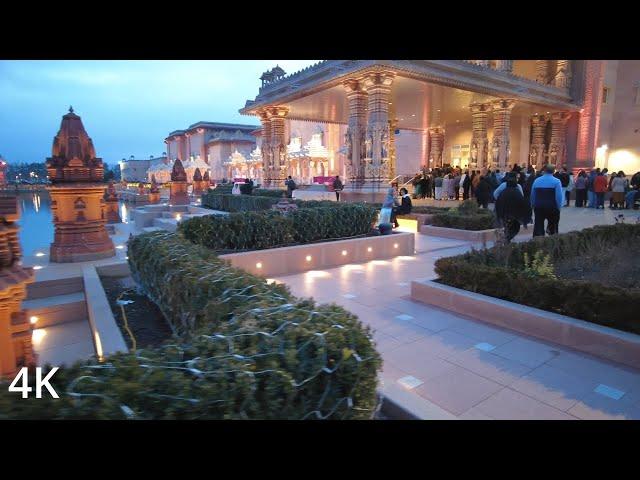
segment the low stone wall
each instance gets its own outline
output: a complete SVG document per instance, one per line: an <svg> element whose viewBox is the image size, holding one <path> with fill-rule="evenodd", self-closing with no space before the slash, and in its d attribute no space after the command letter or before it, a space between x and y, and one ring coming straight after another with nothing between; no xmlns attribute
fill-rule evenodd
<svg viewBox="0 0 640 480"><path fill-rule="evenodd" d="M411 299L469 316L478 320L509 329L609 360L640 369L640 336L543 310L441 284L428 280L411 282Z"/></svg>
<svg viewBox="0 0 640 480"><path fill-rule="evenodd" d="M128 349L119 327L116 322L95 266L90 265L83 267L83 280L89 323L91 330L96 354L98 358L118 352L127 352Z"/></svg>
<svg viewBox="0 0 640 480"><path fill-rule="evenodd" d="M325 269L352 263L360 263L374 260L413 255L415 250L414 243L415 238L413 233L395 233L390 235L341 240L303 245L221 255L225 259L230 261L233 266L243 269L253 274L268 277L288 275L313 270Z"/></svg>
<svg viewBox="0 0 640 480"><path fill-rule="evenodd" d="M442 227L438 227L430 225L421 225L419 232L422 234L467 241L472 242L479 242L483 243L495 241L495 229L474 231Z"/></svg>

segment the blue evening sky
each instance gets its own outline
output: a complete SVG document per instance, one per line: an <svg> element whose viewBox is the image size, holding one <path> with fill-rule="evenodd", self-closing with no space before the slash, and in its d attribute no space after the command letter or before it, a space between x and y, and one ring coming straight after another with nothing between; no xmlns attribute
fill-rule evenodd
<svg viewBox="0 0 640 480"><path fill-rule="evenodd" d="M92 139L98 155L112 165L133 154L137 159L158 155L165 151L164 139L170 131L184 128L199 121L213 121L259 125L258 118L240 115L237 111L243 107L247 99L254 99L258 92L261 74L278 64L289 74L316 62L303 60L145 61L48 61L0 61L0 154L10 162L43 162L51 153L52 141L59 128L61 119L71 105L82 118L85 128Z"/></svg>

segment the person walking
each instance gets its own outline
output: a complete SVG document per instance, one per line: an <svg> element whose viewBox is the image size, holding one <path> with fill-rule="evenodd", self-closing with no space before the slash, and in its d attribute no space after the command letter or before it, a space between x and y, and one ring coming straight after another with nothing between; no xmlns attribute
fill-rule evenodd
<svg viewBox="0 0 640 480"><path fill-rule="evenodd" d="M587 191L587 187L588 181L586 174L583 170L580 170L576 179L574 187L576 192L575 203L575 207L581 208L586 206Z"/></svg>
<svg viewBox="0 0 640 480"><path fill-rule="evenodd" d="M597 209L601 208L604 209L604 198L608 188L607 179L602 171L597 173L594 180L594 193L596 196L596 204L595 208Z"/></svg>
<svg viewBox="0 0 640 480"><path fill-rule="evenodd" d="M431 189L430 178L427 172L425 171L422 176L420 181L421 191L421 197L419 198L423 199L427 197L431 198L430 191Z"/></svg>
<svg viewBox="0 0 640 480"><path fill-rule="evenodd" d="M454 196L455 200L459 200L460 198L460 190L462 186L461 184L462 176L459 171L460 170L456 170L455 176L453 178Z"/></svg>
<svg viewBox="0 0 640 480"><path fill-rule="evenodd" d="M460 187L462 188L463 194L463 200L467 200L469 197L471 181L470 180L469 172L467 169L462 175L460 181Z"/></svg>
<svg viewBox="0 0 640 480"><path fill-rule="evenodd" d="M564 197L560 180L553 175L554 171L554 165L547 165L544 170L544 174L535 179L532 186L530 202L535 215L534 224L533 237L545 235L545 221L547 222L546 231L550 235L558 233L560 215L560 211L564 203Z"/></svg>
<svg viewBox="0 0 640 480"><path fill-rule="evenodd" d="M566 200L564 207L569 205L569 200L570 192L569 187L571 183L571 177L568 172L566 167L562 167L562 169L560 172L556 172L555 176L561 181L563 192L563 196ZM569 195L566 193L569 192Z"/></svg>
<svg viewBox="0 0 640 480"><path fill-rule="evenodd" d="M439 173L437 173L433 181L434 185L434 196L435 200L441 200L442 196L443 186L443 177L441 177Z"/></svg>
<svg viewBox="0 0 640 480"><path fill-rule="evenodd" d="M510 172L505 175L504 180L494 194L497 193L495 207L496 216L500 225L505 229L505 238L508 244L519 232L521 224L525 220L528 213L527 205L521 187L517 182L517 178L515 172Z"/></svg>
<svg viewBox="0 0 640 480"><path fill-rule="evenodd" d="M596 170L591 170L588 176L587 190L588 198L588 208L596 208L596 202L595 183L595 179L600 172L600 168L594 169Z"/></svg>
<svg viewBox="0 0 640 480"><path fill-rule="evenodd" d="M339 202L340 200L340 193L343 189L344 188L342 183L338 175L336 175L332 185L336 195L336 201Z"/></svg>
<svg viewBox="0 0 640 480"><path fill-rule="evenodd" d="M480 176L476 190L476 200L479 206L486 209L491 198L493 190L492 185L489 180L486 176Z"/></svg>
<svg viewBox="0 0 640 480"><path fill-rule="evenodd" d="M627 180L623 171L619 171L616 177L612 180L611 184L612 198L612 207L610 208L617 209L619 208L622 209L625 207L625 192L627 188Z"/></svg>
<svg viewBox="0 0 640 480"><path fill-rule="evenodd" d="M287 188L287 198L292 198L293 191L298 188L297 187L294 180L293 180L291 176L288 176L287 181L286 179L285 184Z"/></svg>
<svg viewBox="0 0 640 480"><path fill-rule="evenodd" d="M617 177L617 174L618 173L614 172L609 176L608 180L608 184L607 191L609 192L613 192L612 187L613 182L616 177ZM609 200L609 208L613 209L614 207L614 198L613 194L611 194Z"/></svg>

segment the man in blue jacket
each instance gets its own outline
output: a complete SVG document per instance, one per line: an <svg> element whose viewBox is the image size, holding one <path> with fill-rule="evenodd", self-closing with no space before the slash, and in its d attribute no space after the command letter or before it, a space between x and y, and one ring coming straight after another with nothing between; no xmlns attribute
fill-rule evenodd
<svg viewBox="0 0 640 480"><path fill-rule="evenodd" d="M547 165L544 170L544 174L539 177L533 182L531 194L531 205L534 211L535 216L533 236L545 236L545 219L547 222L547 231L550 235L558 233L558 228L560 211L564 203L564 198L561 181L553 175L555 169L553 165Z"/></svg>

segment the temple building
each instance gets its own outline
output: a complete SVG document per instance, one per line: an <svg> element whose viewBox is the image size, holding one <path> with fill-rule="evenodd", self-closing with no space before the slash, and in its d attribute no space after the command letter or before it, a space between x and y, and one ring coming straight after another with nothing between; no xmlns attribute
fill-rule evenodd
<svg viewBox="0 0 640 480"><path fill-rule="evenodd" d="M18 237L18 223L20 213L16 196L1 196L0 201L0 377L13 377L21 367L35 365L37 361L32 344L32 322L21 309L21 303L26 297L28 284L34 282L34 273L32 268L20 266L22 253Z"/></svg>
<svg viewBox="0 0 640 480"><path fill-rule="evenodd" d="M290 171L305 176L299 153L305 144L296 139L299 124L322 125L328 160L319 162L329 175L339 174L345 178L347 189L364 193L379 191L395 178L412 175L421 168L452 165L475 169L492 168L506 169L516 164L541 166L548 162L574 169L590 169L597 163L608 163L610 169L640 170L640 61L564 60L328 60L289 75L279 71L264 72L258 95L241 109L239 113L258 117L262 123L260 148L266 185L280 186Z"/></svg>
<svg viewBox="0 0 640 480"><path fill-rule="evenodd" d="M123 159L118 163L121 171L121 180L132 183L137 182L148 182L150 177L146 173L151 169L155 169L167 165L169 161L165 153L162 156L158 157L151 155L149 159L135 159L132 155L129 160ZM169 175L171 170L169 166Z"/></svg>
<svg viewBox="0 0 640 480"><path fill-rule="evenodd" d="M80 117L70 108L68 113L63 116L59 132L54 138L51 157L46 160L47 175L52 184L48 189L50 193L54 227L54 240L50 249L50 261L55 262L77 262L111 257L115 255L115 249L105 227L107 221L106 214L104 171L102 159L97 157L92 141L85 130Z"/></svg>
<svg viewBox="0 0 640 480"><path fill-rule="evenodd" d="M256 125L249 125L209 122L200 121L190 126L185 130L172 131L164 141L166 145L167 157L171 163L178 158L184 163L185 171L188 167L187 161L198 162L198 167L204 175L202 164L208 165L211 178L215 180L220 180L225 177L227 169L224 164L230 155L236 150L242 151L246 150L251 151L255 146L255 137L250 133L256 129ZM193 167L192 175L196 167Z"/></svg>

